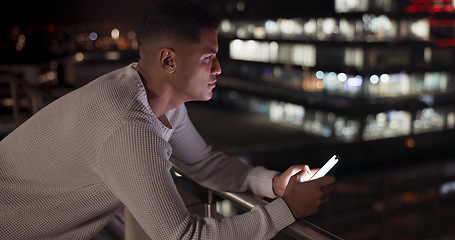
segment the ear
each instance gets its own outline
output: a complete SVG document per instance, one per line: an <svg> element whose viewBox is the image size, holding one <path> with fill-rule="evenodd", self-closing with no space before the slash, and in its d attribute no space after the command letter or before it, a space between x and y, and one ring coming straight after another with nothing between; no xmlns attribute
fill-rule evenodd
<svg viewBox="0 0 455 240"><path fill-rule="evenodd" d="M173 49L171 48L162 48L160 52L160 61L161 65L166 72L170 73L174 73L175 71L175 53Z"/></svg>

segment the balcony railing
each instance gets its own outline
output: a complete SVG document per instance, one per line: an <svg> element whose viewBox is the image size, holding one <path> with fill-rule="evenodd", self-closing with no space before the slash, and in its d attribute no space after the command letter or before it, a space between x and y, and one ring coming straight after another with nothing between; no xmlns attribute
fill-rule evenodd
<svg viewBox="0 0 455 240"><path fill-rule="evenodd" d="M188 177L183 170L175 166L174 165L173 172L175 184L189 193L205 202L206 209L205 210L205 216L210 217L217 217L215 196L229 201L239 208L244 211L250 211L254 206L267 204L268 201L252 194L246 193L236 193L211 190L203 187ZM282 230L282 232L292 238L296 239L319 240L340 240L341 238L323 229L318 227L303 219L300 219Z"/></svg>

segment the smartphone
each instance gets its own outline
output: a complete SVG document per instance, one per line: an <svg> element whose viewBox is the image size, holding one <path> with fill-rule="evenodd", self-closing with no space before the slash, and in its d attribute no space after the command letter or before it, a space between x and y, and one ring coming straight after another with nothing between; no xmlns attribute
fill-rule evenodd
<svg viewBox="0 0 455 240"><path fill-rule="evenodd" d="M324 166L315 173L310 179L310 180L314 180L324 176L339 162L339 158L337 155L333 155L324 165Z"/></svg>

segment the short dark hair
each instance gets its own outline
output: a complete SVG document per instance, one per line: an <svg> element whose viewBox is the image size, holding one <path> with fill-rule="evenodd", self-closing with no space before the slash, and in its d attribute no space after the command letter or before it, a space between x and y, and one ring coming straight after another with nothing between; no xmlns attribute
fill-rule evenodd
<svg viewBox="0 0 455 240"><path fill-rule="evenodd" d="M139 26L137 33L137 37L139 48L148 42L165 39L195 42L199 42L199 35L201 30L206 29L217 29L219 26L219 19L211 14L200 6L190 2L182 0L169 0L156 5L146 12Z"/></svg>

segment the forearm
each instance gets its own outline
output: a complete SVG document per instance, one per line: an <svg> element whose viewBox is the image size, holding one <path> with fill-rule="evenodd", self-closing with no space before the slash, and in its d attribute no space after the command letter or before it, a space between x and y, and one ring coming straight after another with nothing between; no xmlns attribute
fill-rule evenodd
<svg viewBox="0 0 455 240"><path fill-rule="evenodd" d="M242 162L241 162L236 159L219 152L213 152L206 155L199 161L193 161L189 162L185 159L175 154L173 154L170 160L176 166L183 171L184 174L199 184L207 188L222 191L244 192L248 190L248 186L246 184L246 180L250 172L255 168Z"/></svg>
<svg viewBox="0 0 455 240"><path fill-rule="evenodd" d="M114 195L118 197L131 212L151 239L267 239L271 238L279 231L294 221L292 214L283 200L279 199L262 207L255 207L252 211L232 217L219 219L198 217L189 213L174 184L169 171L170 163L165 159L157 155L153 155L150 159L133 153L144 153L138 149L125 155L116 148L109 146L103 155L103 159L99 161L102 177ZM121 161L125 156L132 156L131 161Z"/></svg>

